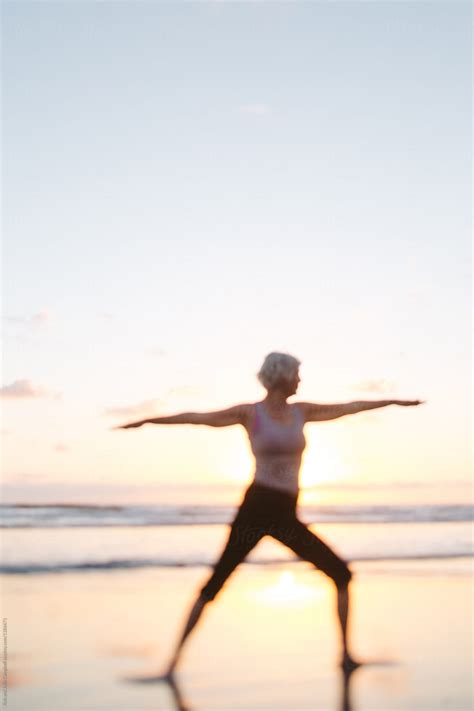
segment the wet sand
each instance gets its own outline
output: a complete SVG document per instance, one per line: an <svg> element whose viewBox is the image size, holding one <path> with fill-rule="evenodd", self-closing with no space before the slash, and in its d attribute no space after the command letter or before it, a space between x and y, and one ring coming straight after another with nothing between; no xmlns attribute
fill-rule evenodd
<svg viewBox="0 0 474 711"><path fill-rule="evenodd" d="M208 568L158 569L2 577L2 618L7 618L8 708L25 711L112 710L116 711L171 710L181 707L196 711L270 710L357 711L470 710L473 706L472 644L473 632L472 582L464 562L448 576L427 563L418 561L401 563L398 570L389 572L381 565L365 563L354 566L353 599L351 627L354 655L384 663L362 667L352 674L344 695L344 679L338 668L339 632L335 615L335 594L331 583L308 564L240 567L214 602L206 608L200 624L185 649L176 674L177 690L164 683L139 684L126 681L127 677L154 675L162 671L197 590L208 574Z"/></svg>

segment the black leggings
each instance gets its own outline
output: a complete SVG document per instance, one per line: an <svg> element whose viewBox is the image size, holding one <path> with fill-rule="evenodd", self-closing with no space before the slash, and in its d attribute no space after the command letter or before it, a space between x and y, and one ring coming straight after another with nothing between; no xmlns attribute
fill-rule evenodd
<svg viewBox="0 0 474 711"><path fill-rule="evenodd" d="M333 579L338 589L346 589L352 576L346 563L340 558L319 538L309 530L307 526L296 517L297 496L258 484L252 483L247 489L242 502L232 524L226 545L219 559L213 568L213 573L201 591L201 596L209 600L213 600L231 574L263 536L269 535L285 544L301 558L312 563L327 575Z"/></svg>

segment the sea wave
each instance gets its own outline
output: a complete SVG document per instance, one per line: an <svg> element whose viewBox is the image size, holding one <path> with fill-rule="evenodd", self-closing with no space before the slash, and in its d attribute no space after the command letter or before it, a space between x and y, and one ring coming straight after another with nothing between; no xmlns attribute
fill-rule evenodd
<svg viewBox="0 0 474 711"><path fill-rule="evenodd" d="M1 528L35 528L149 526L218 525L230 523L237 510L235 506L211 505L193 505L117 506L62 504L39 505L26 504L0 505ZM299 515L307 523L419 523L442 522L468 522L474 520L474 506L466 504L437 504L433 505L308 505L299 507Z"/></svg>
<svg viewBox="0 0 474 711"><path fill-rule="evenodd" d="M212 567L212 563L208 560L196 558L187 560L151 558L135 559L114 559L102 561L62 562L35 564L31 563L4 565L0 566L0 573L7 574L36 574L74 572L120 570L146 568L181 568ZM474 558L474 552L464 551L463 552L433 553L406 555L365 555L353 557L348 563L382 562L397 561L418 561L464 559L468 560ZM261 558L247 559L241 564L248 565L273 565L283 563L299 564L305 561L283 557Z"/></svg>

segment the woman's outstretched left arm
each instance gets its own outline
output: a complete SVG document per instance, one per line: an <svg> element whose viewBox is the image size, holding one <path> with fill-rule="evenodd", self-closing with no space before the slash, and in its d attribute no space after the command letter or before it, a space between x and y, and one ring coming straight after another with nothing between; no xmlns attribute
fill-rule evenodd
<svg viewBox="0 0 474 711"><path fill-rule="evenodd" d="M368 410L385 407L390 405L409 406L416 406L421 404L425 401L417 400L377 400L373 401L356 401L345 403L323 404L303 402L298 404L302 410L305 417L306 422L330 420Z"/></svg>
<svg viewBox="0 0 474 711"><path fill-rule="evenodd" d="M224 410L202 413L190 412L180 413L175 415L155 417L145 419L119 426L113 429L121 429L136 428L146 424L183 424L206 425L216 427L221 427L239 424L245 425L248 415L249 405L243 404L234 406Z"/></svg>

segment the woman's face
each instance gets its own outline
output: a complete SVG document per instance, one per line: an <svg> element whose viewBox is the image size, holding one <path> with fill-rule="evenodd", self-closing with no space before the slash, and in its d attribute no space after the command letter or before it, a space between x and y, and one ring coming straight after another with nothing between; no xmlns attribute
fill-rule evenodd
<svg viewBox="0 0 474 711"><path fill-rule="evenodd" d="M289 383L289 388L291 388L291 393L289 394L295 394L298 388L299 383L300 381L299 370L297 369L293 377Z"/></svg>
<svg viewBox="0 0 474 711"><path fill-rule="evenodd" d="M297 392L298 387L300 380L299 372L297 369L289 380L283 382L278 389L284 390L286 396L289 397Z"/></svg>

